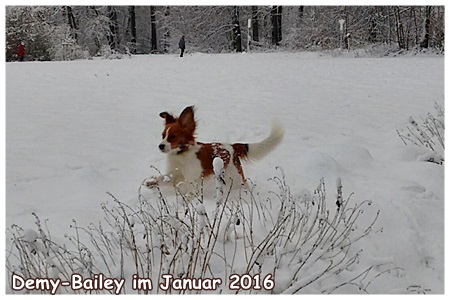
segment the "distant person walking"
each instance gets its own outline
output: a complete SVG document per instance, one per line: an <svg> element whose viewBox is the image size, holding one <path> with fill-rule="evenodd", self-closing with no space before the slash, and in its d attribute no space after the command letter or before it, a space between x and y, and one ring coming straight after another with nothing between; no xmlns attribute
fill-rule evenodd
<svg viewBox="0 0 450 300"><path fill-rule="evenodd" d="M25 55L25 51L24 42L22 41L19 45L17 50L17 54L18 60L22 62L23 60L24 62Z"/></svg>
<svg viewBox="0 0 450 300"><path fill-rule="evenodd" d="M185 36L183 35L180 40L179 43L179 47L181 50L180 58L181 56L182 58L185 50Z"/></svg>

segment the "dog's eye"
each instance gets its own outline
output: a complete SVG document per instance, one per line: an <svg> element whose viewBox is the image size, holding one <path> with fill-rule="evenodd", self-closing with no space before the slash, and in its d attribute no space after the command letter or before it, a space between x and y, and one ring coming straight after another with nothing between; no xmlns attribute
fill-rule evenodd
<svg viewBox="0 0 450 300"><path fill-rule="evenodd" d="M176 135L174 134L170 134L167 139L169 142L170 142L176 139Z"/></svg>

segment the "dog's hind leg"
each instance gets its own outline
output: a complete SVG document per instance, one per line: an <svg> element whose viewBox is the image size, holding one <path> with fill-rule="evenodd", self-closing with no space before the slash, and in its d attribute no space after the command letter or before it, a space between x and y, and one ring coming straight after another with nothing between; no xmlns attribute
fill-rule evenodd
<svg viewBox="0 0 450 300"><path fill-rule="evenodd" d="M233 160L233 165L234 165L242 180L242 184L247 190L248 188L248 186L244 173L239 157L235 156Z"/></svg>

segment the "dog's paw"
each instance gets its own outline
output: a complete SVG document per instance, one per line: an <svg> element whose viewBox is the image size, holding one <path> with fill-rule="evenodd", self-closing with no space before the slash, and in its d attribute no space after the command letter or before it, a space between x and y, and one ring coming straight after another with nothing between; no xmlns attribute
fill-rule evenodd
<svg viewBox="0 0 450 300"><path fill-rule="evenodd" d="M154 188L158 186L165 186L171 183L172 179L171 175L163 175L159 176L153 176L147 179L143 182L143 185L150 189Z"/></svg>
<svg viewBox="0 0 450 300"><path fill-rule="evenodd" d="M153 177L150 178L146 180L145 181L143 185L150 189L153 188L157 187L158 186L158 182L157 178Z"/></svg>

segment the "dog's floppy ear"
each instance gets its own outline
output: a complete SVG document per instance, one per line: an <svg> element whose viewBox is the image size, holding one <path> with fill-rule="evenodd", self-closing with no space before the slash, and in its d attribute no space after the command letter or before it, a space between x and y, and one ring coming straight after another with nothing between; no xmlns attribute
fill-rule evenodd
<svg viewBox="0 0 450 300"><path fill-rule="evenodd" d="M166 124L172 123L176 122L176 120L172 115L167 112L162 112L159 114L161 118L165 119Z"/></svg>
<svg viewBox="0 0 450 300"><path fill-rule="evenodd" d="M196 127L196 123L194 117L194 106L188 106L190 107L186 107L182 112L178 120L178 121L182 127L192 132L194 132Z"/></svg>

